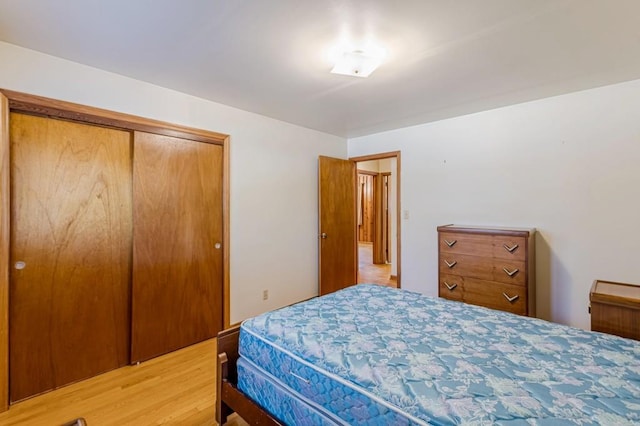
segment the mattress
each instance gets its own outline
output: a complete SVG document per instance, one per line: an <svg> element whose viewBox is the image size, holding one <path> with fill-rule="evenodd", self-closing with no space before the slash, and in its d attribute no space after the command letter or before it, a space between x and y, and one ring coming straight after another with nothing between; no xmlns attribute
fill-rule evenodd
<svg viewBox="0 0 640 426"><path fill-rule="evenodd" d="M238 359L237 366L238 375L242 378L242 391L253 400L259 400L262 407L274 415L281 422L288 425L305 426L347 425L338 418L311 401L303 397L288 387L284 386L275 378L242 357Z"/></svg>
<svg viewBox="0 0 640 426"><path fill-rule="evenodd" d="M338 292L265 314L245 321L241 327L239 349L240 355L291 390L350 424L550 424L640 424L640 342L603 334L588 332L549 322L375 285L357 285ZM238 385L243 390L241 375Z"/></svg>

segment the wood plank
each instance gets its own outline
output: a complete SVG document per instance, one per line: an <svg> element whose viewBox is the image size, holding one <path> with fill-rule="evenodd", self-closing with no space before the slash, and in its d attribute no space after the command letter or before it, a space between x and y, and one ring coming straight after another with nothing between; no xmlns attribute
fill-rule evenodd
<svg viewBox="0 0 640 426"><path fill-rule="evenodd" d="M132 313L132 362L142 361L215 336L222 329L223 255L222 185L223 163L221 146L190 141L182 139L139 132L134 133L134 227Z"/></svg>
<svg viewBox="0 0 640 426"><path fill-rule="evenodd" d="M14 263L24 262L22 267L11 268L10 301L10 399L15 401L128 364L130 271L131 265L131 169L130 132L11 112L11 256Z"/></svg>
<svg viewBox="0 0 640 426"><path fill-rule="evenodd" d="M8 411L0 414L0 423L4 426L33 425L58 425L79 417L84 417L89 425L113 426L130 425L174 425L207 426L215 425L214 410L216 395L215 383L216 355L216 339L211 339L138 365L124 367L12 405ZM228 424L247 425L244 421L235 417Z"/></svg>
<svg viewBox="0 0 640 426"><path fill-rule="evenodd" d="M9 320L9 286L10 236L10 194L9 190L10 174L9 147L10 143L9 116L9 106L8 99L0 93L0 413L8 408L9 398Z"/></svg>
<svg viewBox="0 0 640 426"><path fill-rule="evenodd" d="M229 414L233 412L239 413L246 421L253 425L280 426L280 422L244 394L237 389L237 361L239 357L238 349L240 326L236 326L222 331L218 335L218 346L217 351L218 355L216 385L217 398L216 405L216 419L219 424L223 424L229 420Z"/></svg>
<svg viewBox="0 0 640 426"><path fill-rule="evenodd" d="M233 385L228 382L224 382L222 388L222 396L236 412L241 413L246 420L252 425L269 426L282 426L283 424L248 398Z"/></svg>
<svg viewBox="0 0 640 426"><path fill-rule="evenodd" d="M78 104L8 90L0 88L0 93L4 94L9 100L11 110L36 115L59 118L115 128L140 131L174 137L178 137L202 142L222 145L227 137L227 135L215 132L187 127L165 122Z"/></svg>
<svg viewBox="0 0 640 426"><path fill-rule="evenodd" d="M374 264L383 264L386 262L385 249L386 239L383 233L384 227L383 222L386 217L386 213L384 209L384 180L383 174L379 173L373 177L374 204L373 211L374 209L373 251L372 257Z"/></svg>
<svg viewBox="0 0 640 426"><path fill-rule="evenodd" d="M223 268L224 272L223 277L223 296L224 304L223 308L224 314L223 328L228 328L231 326L230 307L230 135L224 139L223 146L223 198L222 202L223 228Z"/></svg>

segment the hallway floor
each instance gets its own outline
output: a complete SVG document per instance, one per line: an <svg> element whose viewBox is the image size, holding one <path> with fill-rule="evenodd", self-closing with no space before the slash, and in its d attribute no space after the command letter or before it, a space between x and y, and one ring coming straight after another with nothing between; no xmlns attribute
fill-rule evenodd
<svg viewBox="0 0 640 426"><path fill-rule="evenodd" d="M372 283L384 285L391 287L397 287L397 281L390 278L391 264L372 264L372 243L367 243L359 242L358 245L358 283Z"/></svg>

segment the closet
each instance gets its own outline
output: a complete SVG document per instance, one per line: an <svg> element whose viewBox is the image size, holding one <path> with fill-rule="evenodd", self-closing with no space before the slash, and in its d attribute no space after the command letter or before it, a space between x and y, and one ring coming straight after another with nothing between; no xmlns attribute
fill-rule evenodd
<svg viewBox="0 0 640 426"><path fill-rule="evenodd" d="M0 335L8 329L9 346L0 342L0 412L7 404L132 363L143 361L215 336L223 327L228 285L227 264L228 219L226 215L228 175L227 136L12 92L3 91L2 126L2 251L3 274L0 278Z"/></svg>
<svg viewBox="0 0 640 426"><path fill-rule="evenodd" d="M145 360L214 336L221 330L222 299L220 289L222 285L222 213L220 201L222 197L222 146L195 142L173 137L135 132L134 139L133 186L134 212L133 221L132 362ZM164 176L158 176L158 171L163 171Z"/></svg>

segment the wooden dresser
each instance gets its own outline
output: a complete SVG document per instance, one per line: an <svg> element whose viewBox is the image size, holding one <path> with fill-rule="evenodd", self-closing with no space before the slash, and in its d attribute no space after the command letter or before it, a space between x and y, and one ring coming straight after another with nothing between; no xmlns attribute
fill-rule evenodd
<svg viewBox="0 0 640 426"><path fill-rule="evenodd" d="M640 340L640 286L629 284L597 280L592 285L590 293L591 330L601 332L612 334L637 340Z"/></svg>
<svg viewBox="0 0 640 426"><path fill-rule="evenodd" d="M522 315L535 316L535 229L507 228L494 228L454 225L438 226L439 288L439 296L444 298L506 311Z"/></svg>

